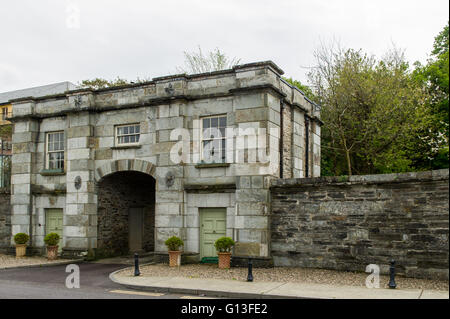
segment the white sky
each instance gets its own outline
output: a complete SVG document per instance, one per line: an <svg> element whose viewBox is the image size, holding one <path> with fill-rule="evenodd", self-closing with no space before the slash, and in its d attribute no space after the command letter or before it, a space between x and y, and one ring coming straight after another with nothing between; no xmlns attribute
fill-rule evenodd
<svg viewBox="0 0 450 319"><path fill-rule="evenodd" d="M307 70L301 66L310 66L313 62L313 50L321 43L337 39L344 47L361 48L367 52L380 56L394 45L405 50L407 59L411 62L418 60L425 62L432 48L434 37L443 29L449 18L449 0L377 0L307 0L271 0L244 1L216 0L193 1L85 0L22 0L8 1L0 1L0 92L64 81L78 82L84 79L99 77L110 79L118 77L133 80L137 78L149 78L177 73L176 68L184 63L183 51L193 51L200 45L204 53L217 47L229 56L240 58L242 63L271 60L281 67L287 75L305 82ZM79 9L79 29L72 16Z"/></svg>

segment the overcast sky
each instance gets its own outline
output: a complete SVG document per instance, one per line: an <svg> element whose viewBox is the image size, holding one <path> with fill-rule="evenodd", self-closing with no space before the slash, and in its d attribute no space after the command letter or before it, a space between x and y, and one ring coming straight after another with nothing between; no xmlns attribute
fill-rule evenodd
<svg viewBox="0 0 450 319"><path fill-rule="evenodd" d="M228 0L182 1L152 1L124 0L119 1L77 0L31 1L16 0L0 2L0 92L64 81L78 82L84 79L99 77L110 79L118 77L133 80L137 78L149 78L176 73L176 67L184 63L183 51L194 51L199 45L205 52L218 47L229 56L240 58L242 63L266 60L272 60L284 70L287 76L305 81L307 69L301 68L313 64L313 51L320 43L337 39L344 47L361 48L367 52L379 56L394 45L405 50L407 59L412 62L418 60L425 62L432 47L434 38L448 22L449 0L377 0L313 0L232 1Z"/></svg>

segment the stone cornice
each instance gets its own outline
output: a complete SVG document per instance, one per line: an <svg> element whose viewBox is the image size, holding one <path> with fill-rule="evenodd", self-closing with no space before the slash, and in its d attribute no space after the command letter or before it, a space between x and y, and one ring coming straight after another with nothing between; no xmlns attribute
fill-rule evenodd
<svg viewBox="0 0 450 319"><path fill-rule="evenodd" d="M109 111L120 110L168 104L175 102L186 102L204 99L213 99L257 92L269 92L286 101L289 92L285 92L273 82L272 77L264 73L266 77L262 85L260 80L247 82L248 80L241 82L239 77L234 78L234 74L250 71L269 69L279 77L284 73L272 60L235 66L231 69L191 75L179 74L154 78L150 81L95 90L88 88L77 89L58 94L39 97L27 97L11 100L14 104L13 109L18 111L8 120L15 122L30 119L38 120L48 118L66 116L73 113L86 112L99 113ZM223 75L227 78L234 79L229 83L234 83L231 88L229 84L212 91L193 89L187 89L190 79L197 79L206 81ZM103 97L102 92L118 92L134 88L155 90L150 94L146 93L134 99L121 101L112 98L110 102ZM186 84L179 84L170 92L166 87L163 91L165 84L180 80ZM46 105L52 106L53 101L59 106L46 109ZM304 111L307 107L299 105ZM124 92L123 95L133 94ZM242 87L244 83L248 85Z"/></svg>
<svg viewBox="0 0 450 319"><path fill-rule="evenodd" d="M40 119L64 116L75 113L84 112L100 113L108 111L128 109L159 105L164 104L169 104L175 101L193 101L203 99L207 99L225 97L229 97L238 94L248 94L252 92L257 92L270 90L282 98L286 96L282 91L270 84L266 84L264 85L259 85L233 89L231 89L227 92L219 93L196 95L180 95L164 97L152 98L146 100L138 103L123 104L114 106L103 106L105 107L94 106L75 108L68 108L52 113L38 113L15 116L8 119L12 122L15 122L28 119Z"/></svg>
<svg viewBox="0 0 450 319"><path fill-rule="evenodd" d="M261 91L265 91L269 90L275 93L281 98L285 98L286 94L284 93L278 88L271 84L265 84L261 85L258 85L246 87L232 89L228 90L233 94L240 94L250 92Z"/></svg>

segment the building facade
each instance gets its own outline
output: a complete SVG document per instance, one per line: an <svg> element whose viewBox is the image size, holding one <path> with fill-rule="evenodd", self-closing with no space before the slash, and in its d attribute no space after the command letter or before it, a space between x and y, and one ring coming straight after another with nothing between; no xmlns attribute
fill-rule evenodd
<svg viewBox="0 0 450 319"><path fill-rule="evenodd" d="M42 86L33 87L24 89L5 92L0 92L0 126L3 125L11 124L8 119L12 114L12 106L10 100L19 98L37 96L44 96L58 94L63 93L67 91L76 89L77 87L73 83L65 81L67 82L62 82L50 84Z"/></svg>
<svg viewBox="0 0 450 319"><path fill-rule="evenodd" d="M77 89L76 85L66 81L66 82L55 83L42 86L33 87L19 90L4 92L0 92L0 188L8 188L10 184L10 161L12 148L11 144L12 128L9 119L12 115L12 105L9 101L13 99L34 96L43 96L63 93L67 91Z"/></svg>
<svg viewBox="0 0 450 319"><path fill-rule="evenodd" d="M221 236L229 236L235 240L234 256L253 256L270 259L270 183L273 178L316 177L320 175L320 108L281 78L283 71L271 61L236 66L232 69L197 75L178 75L155 78L149 82L98 90L82 89L44 97L13 99L13 135L11 215L12 235L22 231L31 235L31 244L39 253L44 251L44 235L49 232L59 232L62 237L60 244L63 255L72 256L84 255L91 251L101 256L118 255L136 251L157 252L168 251L163 242L170 236L177 235L185 241L184 251L192 253L198 259L215 256L214 241Z"/></svg>

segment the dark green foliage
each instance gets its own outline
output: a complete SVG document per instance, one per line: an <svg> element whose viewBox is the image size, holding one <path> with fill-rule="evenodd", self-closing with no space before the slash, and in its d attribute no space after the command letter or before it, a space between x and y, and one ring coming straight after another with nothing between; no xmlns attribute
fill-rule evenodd
<svg viewBox="0 0 450 319"><path fill-rule="evenodd" d="M217 251L220 252L230 252L232 247L236 244L235 243L232 238L228 237L222 237L218 239L217 239L214 245Z"/></svg>
<svg viewBox="0 0 450 319"><path fill-rule="evenodd" d="M45 236L44 241L47 246L54 246L58 245L59 239L60 241L60 236L56 233L50 233Z"/></svg>
<svg viewBox="0 0 450 319"><path fill-rule="evenodd" d="M120 86L127 85L135 83L143 83L147 81L149 81L149 79L141 79L137 78L135 81L131 81L118 77L114 80L108 80L101 78L97 78L90 80L84 80L80 83L78 83L79 86L83 88L88 88L96 90L101 89Z"/></svg>
<svg viewBox="0 0 450 319"><path fill-rule="evenodd" d="M18 233L14 236L14 240L16 244L21 244L19 245L26 244L29 240L29 235L25 233Z"/></svg>
<svg viewBox="0 0 450 319"><path fill-rule="evenodd" d="M5 124L0 126L0 138L3 139L7 140L11 140L12 134L12 124Z"/></svg>
<svg viewBox="0 0 450 319"><path fill-rule="evenodd" d="M321 104L321 118L324 123L321 132L321 172L323 176L362 174L394 173L449 168L449 49L449 25L436 37L434 47L426 66L416 63L412 71L402 51L394 48L380 59L365 53L361 50L345 49L333 45L320 47L315 53L316 63L309 75L310 87L291 79L286 80L303 90L308 98ZM308 92L308 88L315 88L312 92Z"/></svg>
<svg viewBox="0 0 450 319"><path fill-rule="evenodd" d="M184 242L178 237L176 236L172 236L165 241L165 245L167 246L169 251L177 251L181 248L180 247L184 246Z"/></svg>
<svg viewBox="0 0 450 319"><path fill-rule="evenodd" d="M414 78L423 88L427 95L425 100L425 104L432 114L432 117L428 124L428 126L417 139L415 144L416 148L410 151L411 156L414 164L418 169L436 169L449 167L449 61L449 25L447 24L439 35L435 39L434 45L430 58L424 67L418 62L415 63L416 68L413 74Z"/></svg>
<svg viewBox="0 0 450 319"><path fill-rule="evenodd" d="M316 103L319 103L318 98L314 93L312 89L308 86L307 85L303 85L300 81L292 79L293 78L283 78L285 81L294 86L298 88L304 93L307 98Z"/></svg>

